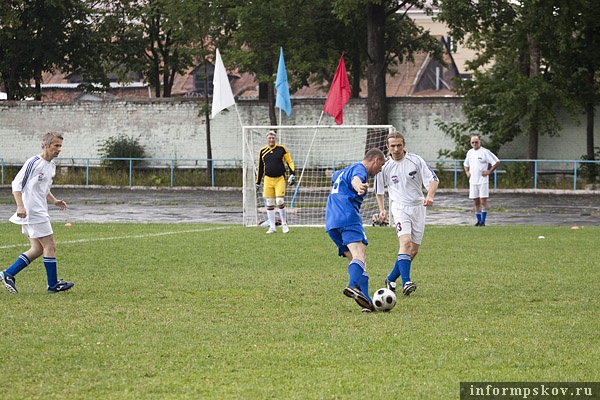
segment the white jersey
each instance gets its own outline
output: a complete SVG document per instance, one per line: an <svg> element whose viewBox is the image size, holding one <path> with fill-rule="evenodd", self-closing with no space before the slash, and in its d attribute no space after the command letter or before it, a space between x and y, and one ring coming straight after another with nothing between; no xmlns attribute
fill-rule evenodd
<svg viewBox="0 0 600 400"><path fill-rule="evenodd" d="M12 192L22 192L22 199L27 215L25 218L21 218L14 214L10 219L11 222L18 224L36 224L50 221L48 210L47 196L50 191L53 179L56 171L56 167L53 161L47 161L39 156L35 156L28 159L18 173L12 183Z"/></svg>
<svg viewBox="0 0 600 400"><path fill-rule="evenodd" d="M488 169L490 165L494 165L500 161L497 156L489 150L481 146L478 150L472 149L469 150L464 161L464 166L469 168L470 176L469 182L472 184L483 184L489 182L489 176L482 176L482 172Z"/></svg>
<svg viewBox="0 0 600 400"><path fill-rule="evenodd" d="M404 158L400 161L396 161L391 157L388 156L382 170L375 177L375 194L384 194L384 188L387 187L389 196L392 201L405 205L413 206L422 204L424 199L423 186L429 191L429 185L431 181L438 181L436 174L421 157L413 153L407 152Z"/></svg>

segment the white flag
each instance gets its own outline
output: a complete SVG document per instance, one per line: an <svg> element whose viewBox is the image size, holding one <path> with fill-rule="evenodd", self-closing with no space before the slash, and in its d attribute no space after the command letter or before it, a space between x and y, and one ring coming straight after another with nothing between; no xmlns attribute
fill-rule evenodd
<svg viewBox="0 0 600 400"><path fill-rule="evenodd" d="M216 49L216 58L213 82L213 95L211 119L212 119L220 112L230 106L235 104L234 98L226 71L218 49Z"/></svg>

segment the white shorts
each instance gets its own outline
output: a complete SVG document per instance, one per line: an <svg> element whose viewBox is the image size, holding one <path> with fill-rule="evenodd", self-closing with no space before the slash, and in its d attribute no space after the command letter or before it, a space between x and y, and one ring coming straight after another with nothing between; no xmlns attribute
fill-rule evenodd
<svg viewBox="0 0 600 400"><path fill-rule="evenodd" d="M489 182L485 182L487 183L475 184L470 184L469 195L469 199L484 198L488 198L489 196Z"/></svg>
<svg viewBox="0 0 600 400"><path fill-rule="evenodd" d="M403 205L396 202L392 202L391 208L397 234L399 236L408 234L411 235L411 241L420 245L422 241L425 227L426 211L426 207L422 205L412 206Z"/></svg>
<svg viewBox="0 0 600 400"><path fill-rule="evenodd" d="M52 235L53 233L52 227L50 221L36 224L22 224L22 233L26 235L29 238L40 238Z"/></svg>

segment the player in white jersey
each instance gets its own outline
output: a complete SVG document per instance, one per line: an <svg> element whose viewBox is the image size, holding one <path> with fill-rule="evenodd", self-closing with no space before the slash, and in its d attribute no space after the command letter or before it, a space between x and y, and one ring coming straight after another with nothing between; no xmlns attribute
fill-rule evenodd
<svg viewBox="0 0 600 400"><path fill-rule="evenodd" d="M424 235L426 212L426 207L433 205L435 193L438 187L439 182L435 173L420 156L405 150L405 138L400 132L394 131L388 135L386 143L389 155L380 173L375 176L375 192L379 209L379 217L382 222L388 217L384 202L385 187L387 187L392 215L399 241L399 249L397 258L391 271L385 281L386 286L391 290L396 291L396 280L401 277L403 294L407 296L416 290L416 285L410 278L411 264L417 254ZM427 191L426 195L423 194L423 186Z"/></svg>
<svg viewBox="0 0 600 400"><path fill-rule="evenodd" d="M481 145L481 140L478 135L473 135L470 142L472 148L467 153L464 163L464 169L470 183L469 198L473 200L476 217L477 221L475 226L485 226L487 211L487 200L489 196L489 177L498 166L500 162L497 156L489 150Z"/></svg>
<svg viewBox="0 0 600 400"><path fill-rule="evenodd" d="M13 196L18 208L9 221L22 226L22 233L28 237L31 245L30 249L20 255L14 263L7 269L0 272L0 278L9 292L18 293L15 282L15 275L29 265L34 260L43 254L43 260L46 271L48 284L47 291L53 293L69 290L73 286L73 282L66 282L57 278L57 264L55 255L56 247L55 241L48 211L48 202L52 203L62 210L66 209L67 205L64 201L56 198L50 191L56 168L53 159L61 153L63 137L56 132L49 132L42 137L42 153L28 159L18 173L12 183Z"/></svg>

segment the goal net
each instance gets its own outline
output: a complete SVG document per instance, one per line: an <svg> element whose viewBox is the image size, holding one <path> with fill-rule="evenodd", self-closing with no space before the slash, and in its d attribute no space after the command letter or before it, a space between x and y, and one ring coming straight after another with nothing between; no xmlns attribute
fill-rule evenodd
<svg viewBox="0 0 600 400"><path fill-rule="evenodd" d="M277 142L287 147L295 166L296 185L287 185L285 200L288 224L298 226L325 226L325 208L332 183L331 179L333 172L360 161L369 148L382 146L388 133L394 129L391 125L357 125L339 126L328 125L326 126L243 126L243 222L245 226L257 226L267 220L266 208L262 193L263 180L258 191L255 184L259 150L266 145L266 133L271 130L277 131ZM378 210L375 197L372 192L373 182L370 178L370 189L361 208L363 223L367 225L372 223L372 217Z"/></svg>

